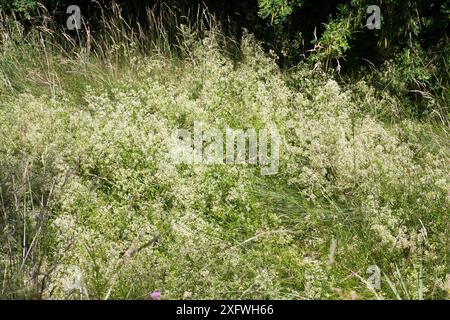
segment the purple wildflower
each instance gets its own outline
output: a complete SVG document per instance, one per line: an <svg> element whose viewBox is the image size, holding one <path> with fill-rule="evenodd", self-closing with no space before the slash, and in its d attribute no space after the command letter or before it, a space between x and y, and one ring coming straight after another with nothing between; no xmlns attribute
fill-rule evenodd
<svg viewBox="0 0 450 320"><path fill-rule="evenodd" d="M159 300L161 297L161 292L158 290L156 290L152 292L150 296L152 300Z"/></svg>

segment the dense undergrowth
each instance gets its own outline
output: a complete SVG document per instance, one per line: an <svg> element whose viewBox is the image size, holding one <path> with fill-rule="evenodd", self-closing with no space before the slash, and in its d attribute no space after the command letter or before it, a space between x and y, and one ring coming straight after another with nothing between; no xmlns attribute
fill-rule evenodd
<svg viewBox="0 0 450 320"><path fill-rule="evenodd" d="M1 25L0 58L0 298L148 299L151 291L160 290L164 299L331 299L396 299L426 299L449 298L449 164L448 115L442 112L442 105L427 117L415 117L402 97L376 88L371 80L348 81L305 63L288 70L280 70L275 54L265 52L250 33L233 42L222 35L218 26L206 28L199 37L198 26L180 26L179 42L172 52L161 35L144 54L137 38L125 33L107 41L74 43L70 54L49 30L34 30L22 40L21 26L13 21ZM282 140L279 174L261 177L258 166L176 165L169 159L170 136L175 128L192 128L195 120L215 128L277 127ZM381 269L381 289L367 288L368 268L375 265ZM370 77L401 80L387 67Z"/></svg>

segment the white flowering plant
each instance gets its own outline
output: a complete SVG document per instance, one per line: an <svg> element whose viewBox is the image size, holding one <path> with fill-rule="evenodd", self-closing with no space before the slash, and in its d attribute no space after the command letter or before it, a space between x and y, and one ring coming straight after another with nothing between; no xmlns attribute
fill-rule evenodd
<svg viewBox="0 0 450 320"><path fill-rule="evenodd" d="M24 90L13 89L6 70L0 69L0 229L0 296L10 298L38 297L48 299L149 299L151 294L159 299L345 299L436 298L449 297L448 244L450 191L448 129L435 123L397 116L396 98L378 93L364 81L348 87L321 70L302 66L286 71L279 69L274 54L267 54L250 34L245 34L237 47L240 59L233 59L222 44L223 38L217 31L199 39L185 30L182 50L178 57L155 54L142 56L130 50L126 58L133 63L108 67L104 61L74 57L61 68L63 57L55 55L45 68L23 66L37 86ZM261 176L259 166L173 162L170 153L170 141L175 128L193 129L196 121L218 129L277 128L280 139L279 168L275 175ZM375 264L381 271L380 289L368 287L366 269ZM2 58L11 56L12 45L2 44ZM75 85L65 69L78 72Z"/></svg>

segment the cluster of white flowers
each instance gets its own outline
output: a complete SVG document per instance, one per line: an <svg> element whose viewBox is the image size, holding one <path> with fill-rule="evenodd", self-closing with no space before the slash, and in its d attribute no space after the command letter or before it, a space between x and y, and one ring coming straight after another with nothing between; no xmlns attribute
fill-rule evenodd
<svg viewBox="0 0 450 320"><path fill-rule="evenodd" d="M395 101L376 96L363 82L357 86L365 96L343 88L320 72L299 69L287 77L249 35L241 43L242 60L234 62L225 55L214 33L200 42L186 40L187 57L182 63L157 56L136 59L138 67L107 88L89 87L76 106L58 95L52 99L22 96L7 110L0 109L1 168L10 168L28 157L30 163L51 164L60 187L55 189L51 226L59 268L49 276L48 298L65 297L65 267L77 266L84 277L76 283L84 298L141 298L158 288L165 298L321 298L336 296L335 286L354 285L361 295L370 295L362 284L356 286L347 269L365 270L368 263L381 265L384 254L410 273L422 261L426 270L442 270L434 277L442 282L445 276L442 245L449 205L448 144L421 140L427 130L426 125L409 120L387 123L380 121L369 107L389 109L395 114ZM278 128L282 143L279 174L261 178L256 167L194 164L175 164L170 157L170 139L175 128L193 128L195 120L219 128ZM281 204L276 204L260 190L276 190L279 185L285 185L299 204L282 206L286 194L280 192ZM327 266L330 237L340 237L332 267Z"/></svg>

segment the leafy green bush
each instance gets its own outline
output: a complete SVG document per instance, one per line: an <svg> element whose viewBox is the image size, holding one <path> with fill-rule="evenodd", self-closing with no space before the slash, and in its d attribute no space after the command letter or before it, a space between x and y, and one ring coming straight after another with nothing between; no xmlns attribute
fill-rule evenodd
<svg viewBox="0 0 450 320"><path fill-rule="evenodd" d="M0 0L0 11L12 12L22 17L22 19L29 20L32 18L33 14L35 14L38 7L38 1L34 0Z"/></svg>
<svg viewBox="0 0 450 320"><path fill-rule="evenodd" d="M259 15L264 18L270 19L270 24L278 24L286 20L291 13L296 9L300 7L303 1L301 0L259 0Z"/></svg>

